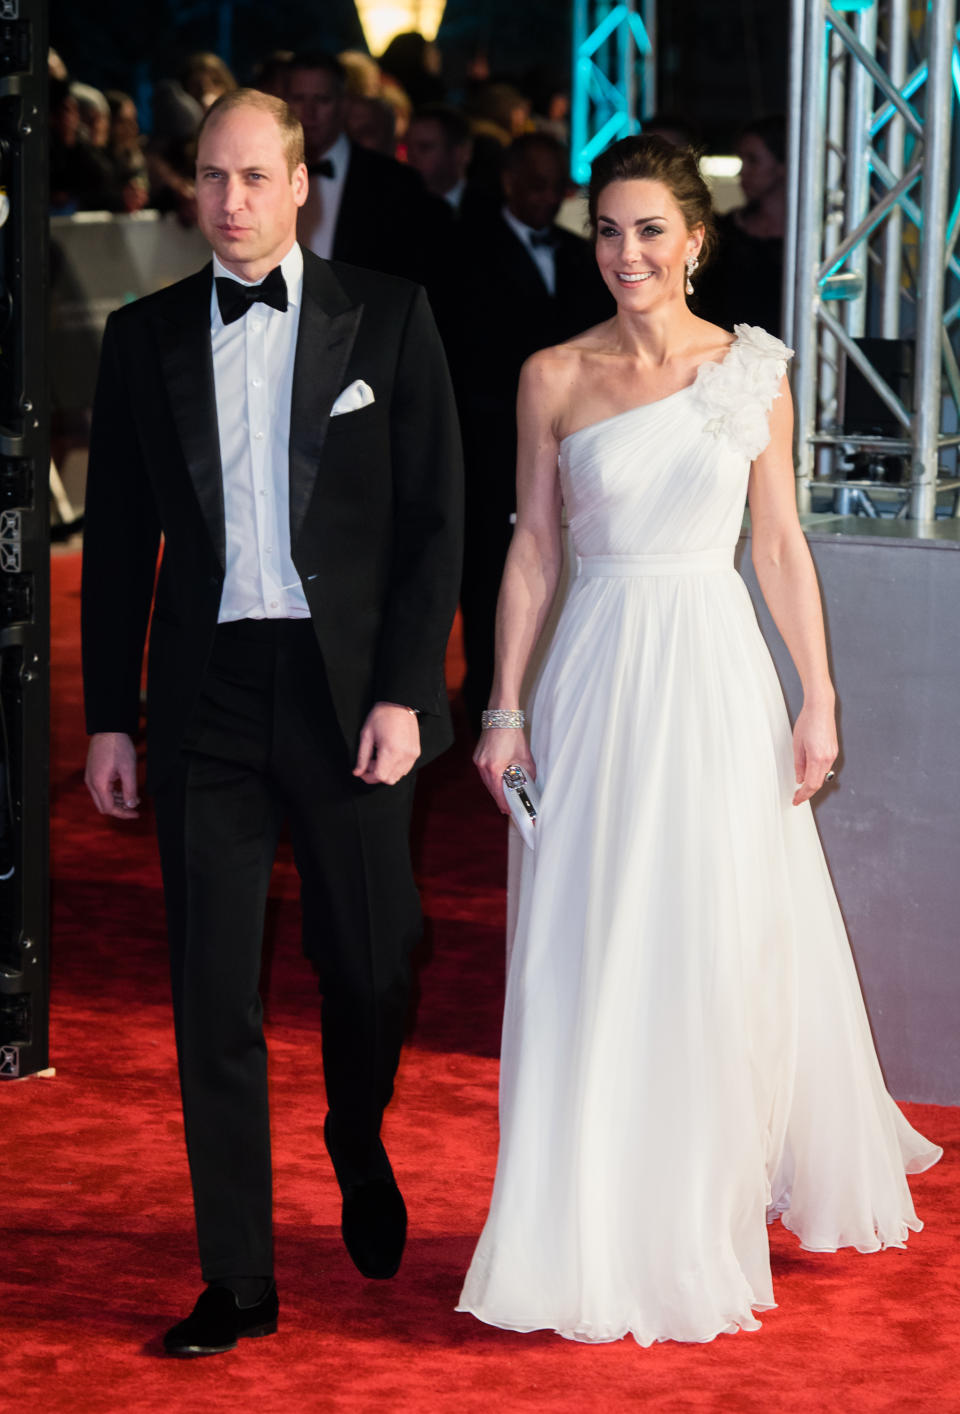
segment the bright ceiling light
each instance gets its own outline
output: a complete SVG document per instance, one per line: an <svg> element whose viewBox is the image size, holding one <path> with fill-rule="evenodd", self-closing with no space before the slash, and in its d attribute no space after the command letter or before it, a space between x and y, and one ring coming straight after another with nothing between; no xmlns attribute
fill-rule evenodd
<svg viewBox="0 0 960 1414"><path fill-rule="evenodd" d="M375 56L381 55L392 39L401 34L413 31L421 34L429 42L435 40L444 11L446 0L356 0L356 6L370 52Z"/></svg>

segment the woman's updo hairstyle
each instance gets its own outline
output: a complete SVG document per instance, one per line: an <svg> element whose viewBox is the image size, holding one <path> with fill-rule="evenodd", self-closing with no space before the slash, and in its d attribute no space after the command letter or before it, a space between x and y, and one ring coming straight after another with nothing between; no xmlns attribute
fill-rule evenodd
<svg viewBox="0 0 960 1414"><path fill-rule="evenodd" d="M661 136L642 134L621 139L598 156L592 165L588 194L589 222L594 239L597 233L599 197L604 189L614 183L633 180L647 180L659 182L668 188L681 211L688 231L703 225L704 237L699 256L700 266L704 265L712 253L717 237L710 193L700 173L696 154L689 147L677 147Z"/></svg>

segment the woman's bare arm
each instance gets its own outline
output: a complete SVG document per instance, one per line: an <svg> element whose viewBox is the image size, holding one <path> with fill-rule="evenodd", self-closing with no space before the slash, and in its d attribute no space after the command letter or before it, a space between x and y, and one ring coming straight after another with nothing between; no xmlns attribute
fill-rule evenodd
<svg viewBox="0 0 960 1414"><path fill-rule="evenodd" d="M517 517L499 593L496 620L496 666L489 706L496 708L518 708L523 676L556 592L562 560L560 520L561 501L558 471L557 415L561 398L562 371L552 350L533 355L521 371L518 401ZM492 728L483 732L474 757L482 778L502 811L506 811L501 779L504 766L517 763L535 777L535 768L523 730Z"/></svg>
<svg viewBox="0 0 960 1414"><path fill-rule="evenodd" d="M749 483L752 559L761 591L794 662L801 681L804 701L794 729L794 751L797 786L794 805L808 799L820 788L838 750L834 713L835 695L829 672L820 594L812 559L797 516L792 451L793 412L788 383L784 376L780 397L774 402L770 417L771 439L766 449L754 462Z"/></svg>

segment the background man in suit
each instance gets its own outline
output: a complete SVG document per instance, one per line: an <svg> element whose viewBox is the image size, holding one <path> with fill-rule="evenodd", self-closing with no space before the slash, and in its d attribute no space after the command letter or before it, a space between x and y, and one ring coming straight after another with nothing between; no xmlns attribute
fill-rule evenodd
<svg viewBox="0 0 960 1414"><path fill-rule="evenodd" d="M390 157L351 142L345 132L347 105L344 69L334 56L321 52L295 56L287 73L287 102L303 125L310 184L298 223L299 240L315 254L410 278L428 286L452 224L452 214L444 201L428 192L417 173Z"/></svg>
<svg viewBox="0 0 960 1414"><path fill-rule="evenodd" d="M569 183L567 150L551 135L535 133L518 137L504 155L502 177L505 203L488 217L463 223L458 260L464 276L457 286L459 320L444 319L461 420L466 467L466 543L461 601L467 674L464 686L465 705L477 731L493 675L495 609L500 579L512 531L510 517L515 508L516 396L521 365L534 351L559 342L613 315L616 306L600 277L591 244L554 223Z"/></svg>
<svg viewBox="0 0 960 1414"><path fill-rule="evenodd" d="M191 1314L164 1337L171 1354L212 1354L276 1328L266 1061L258 987L265 904L278 831L287 818L302 882L305 944L320 972L327 1111L324 1135L343 1195L342 1230L350 1255L365 1276L388 1277L400 1266L407 1215L379 1134L399 1055L406 1012L409 952L421 926L407 843L415 764L441 751L451 738L442 664L460 576L460 443L443 352L422 290L397 279L319 260L296 243L296 216L308 190L301 128L281 100L240 89L211 107L198 140L199 223L215 251L213 267L112 314L105 331L91 445L83 583L84 673L90 746L86 780L99 810L122 820L138 814L135 749L141 661L161 533L165 542L150 635L147 738L148 786L154 794L170 936L174 1008L186 1133L205 1290Z"/></svg>
<svg viewBox="0 0 960 1414"><path fill-rule="evenodd" d="M411 167L418 171L428 191L443 199L457 216L467 220L485 208L483 194L469 182L468 173L473 154L473 141L469 120L461 111L447 104L435 103L416 110L411 118L406 135L407 158Z"/></svg>

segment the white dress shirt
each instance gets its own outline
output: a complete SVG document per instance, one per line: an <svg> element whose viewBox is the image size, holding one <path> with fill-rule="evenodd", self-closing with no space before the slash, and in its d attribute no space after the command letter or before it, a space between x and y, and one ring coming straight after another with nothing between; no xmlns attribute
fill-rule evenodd
<svg viewBox="0 0 960 1414"><path fill-rule="evenodd" d="M303 255L296 241L280 264L288 292L288 309L284 312L256 302L239 320L223 325L214 283L211 299L211 338L223 485L226 539L226 571L219 613L219 623L248 618L305 618L310 612L291 555L289 512L289 437L293 371L303 283ZM232 277L214 254L214 277Z"/></svg>
<svg viewBox="0 0 960 1414"><path fill-rule="evenodd" d="M551 245L533 246L530 237L535 234L534 229L519 221L505 205L502 209L502 216L524 245L535 263L548 291L553 296L556 292L555 248Z"/></svg>
<svg viewBox="0 0 960 1414"><path fill-rule="evenodd" d="M466 179L461 177L442 197L454 211L458 213L462 202L466 187Z"/></svg>
<svg viewBox="0 0 960 1414"><path fill-rule="evenodd" d="M334 171L333 177L310 175L308 197L298 221L298 235L303 244L323 259L331 259L343 191L350 163L350 143L345 134L341 134L331 148L321 156L332 163Z"/></svg>

